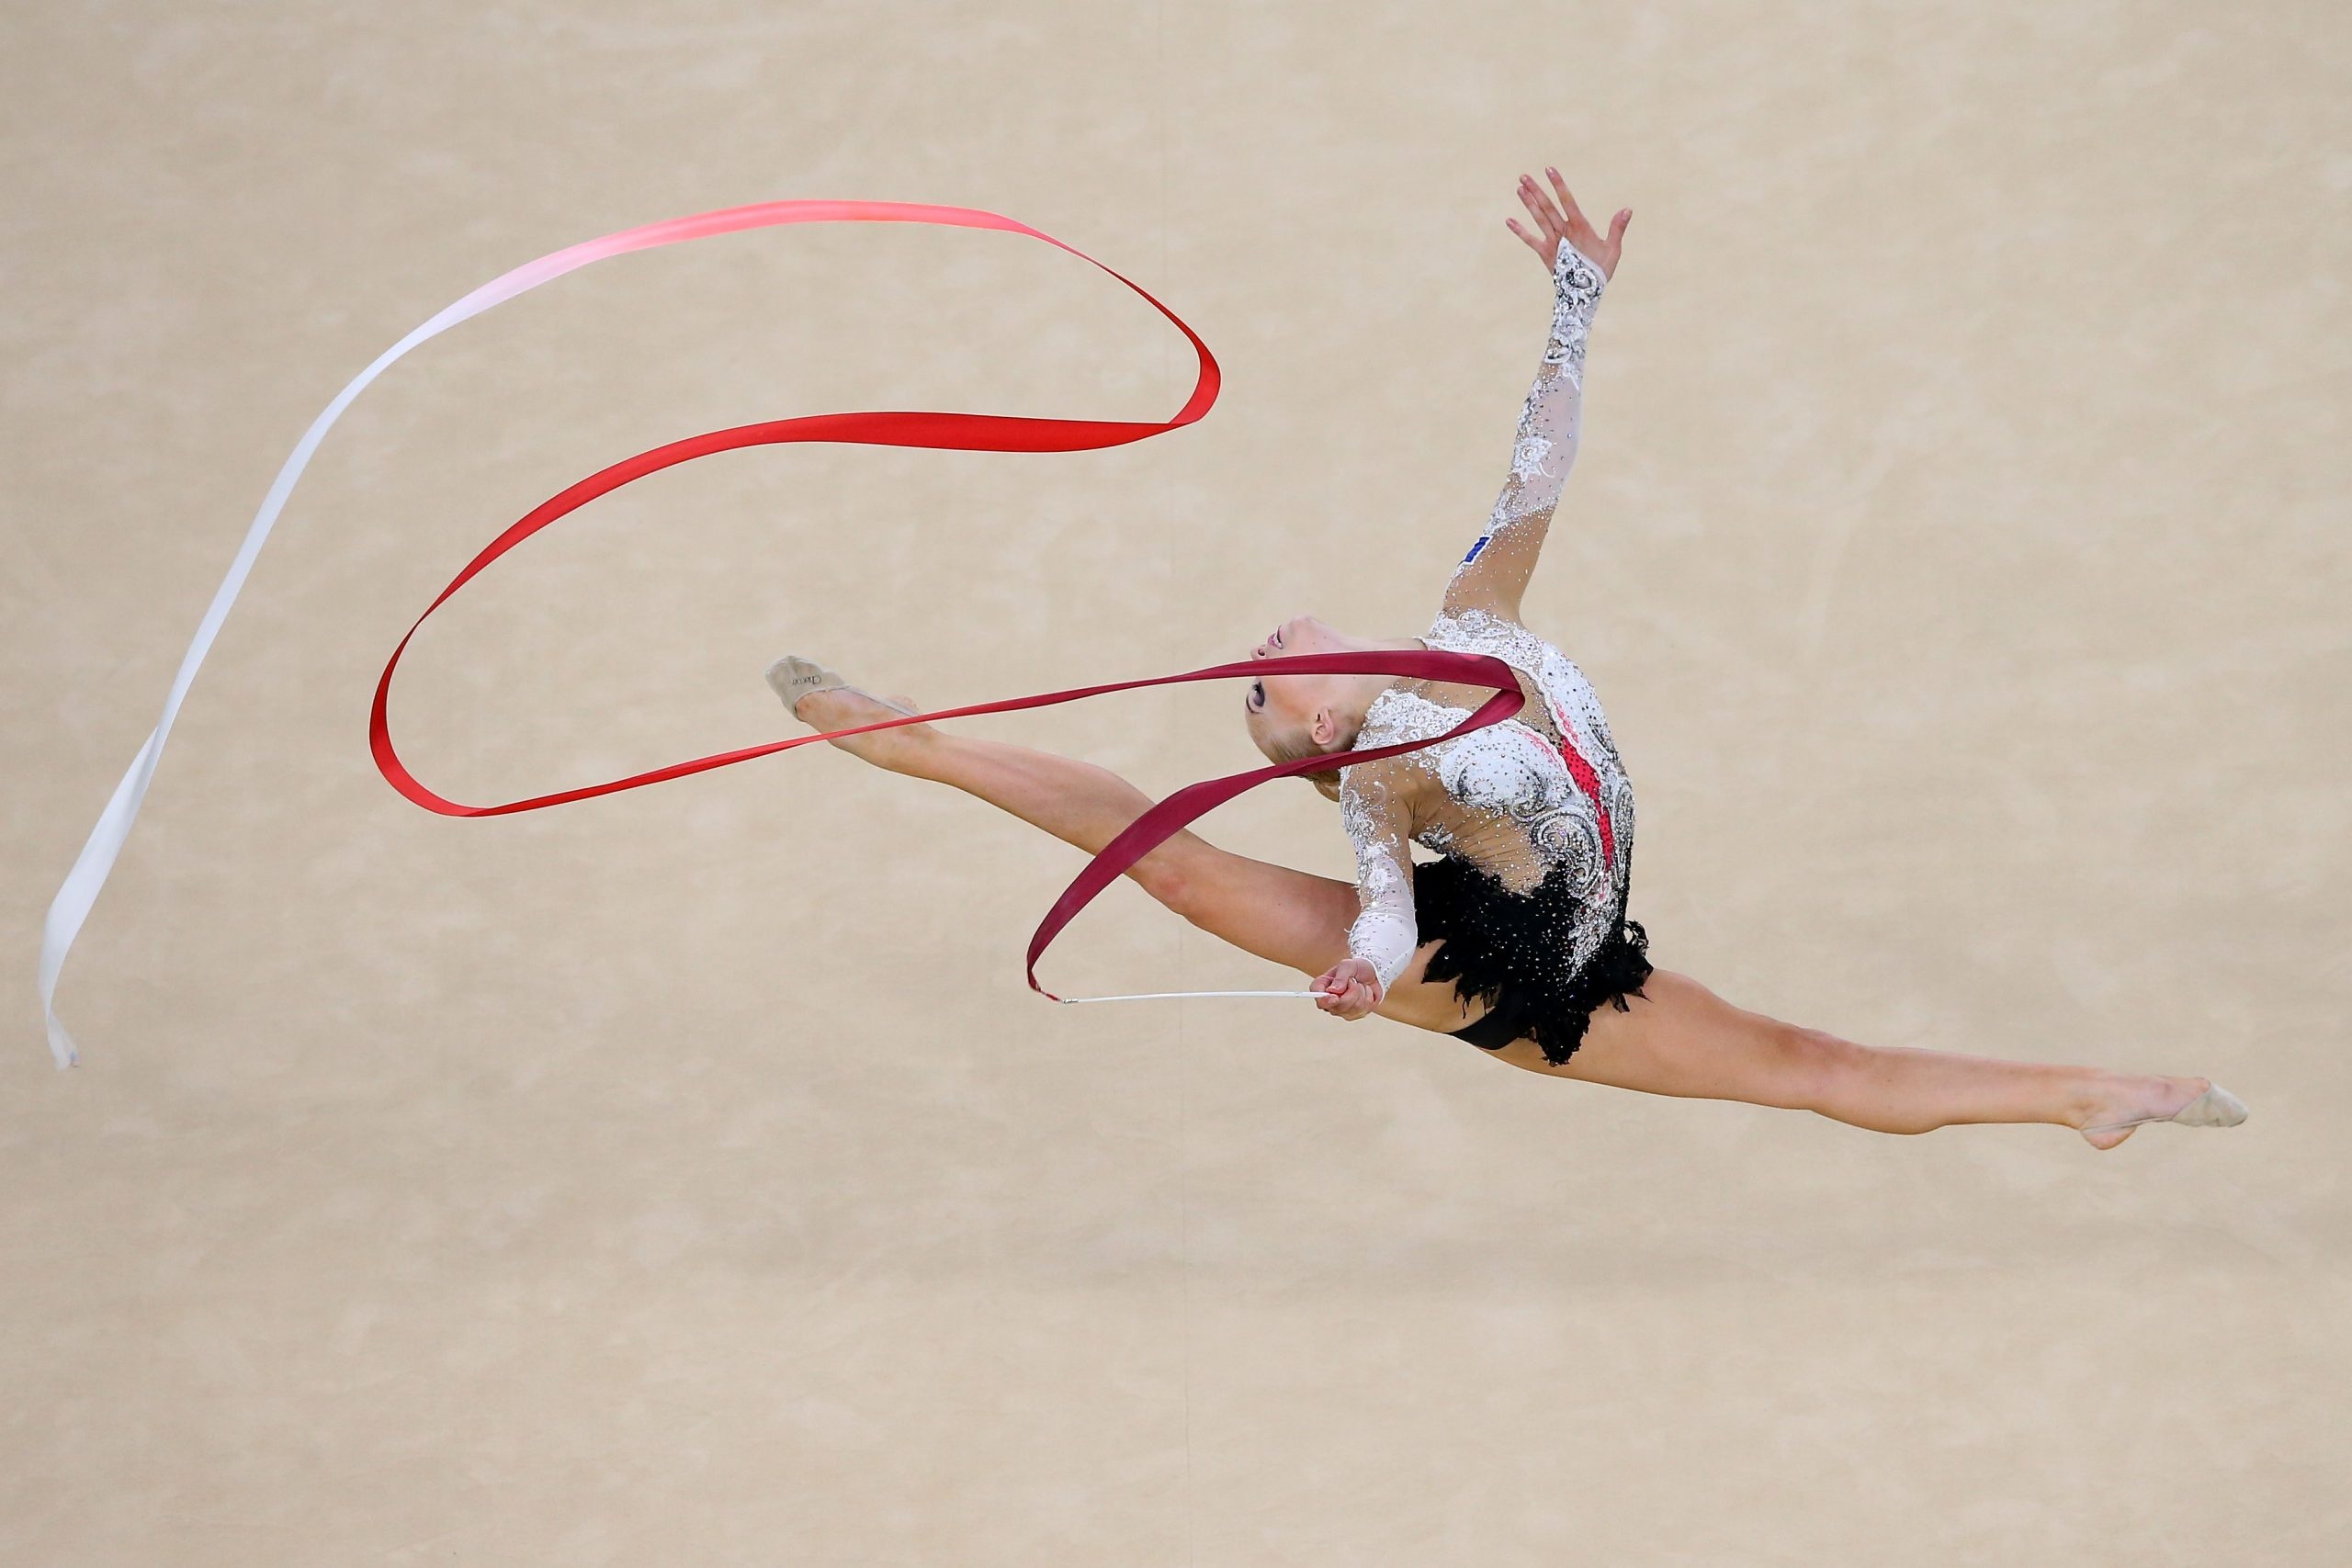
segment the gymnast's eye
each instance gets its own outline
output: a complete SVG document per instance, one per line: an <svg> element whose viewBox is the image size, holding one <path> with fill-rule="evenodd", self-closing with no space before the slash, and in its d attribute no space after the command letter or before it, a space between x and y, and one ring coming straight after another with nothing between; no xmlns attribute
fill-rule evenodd
<svg viewBox="0 0 2352 1568"><path fill-rule="evenodd" d="M1253 681L1250 690L1250 705L1254 709L1263 706L1264 692L1262 681Z"/></svg>

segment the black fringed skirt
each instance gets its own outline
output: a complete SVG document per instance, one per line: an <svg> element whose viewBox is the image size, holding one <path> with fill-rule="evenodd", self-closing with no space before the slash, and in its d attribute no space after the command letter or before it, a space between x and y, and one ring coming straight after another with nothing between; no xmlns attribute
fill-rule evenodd
<svg viewBox="0 0 2352 1568"><path fill-rule="evenodd" d="M1461 998L1481 998L1489 1010L1459 1034L1489 1050L1532 1037L1551 1065L1567 1063L1584 1038L1592 1009L1606 1003L1629 1011L1628 995L1639 995L1652 973L1642 924L1626 919L1623 891L1608 915L1609 931L1598 951L1580 969L1569 969L1577 929L1593 918L1593 910L1570 889L1566 866L1556 866L1535 889L1515 894L1489 871L1451 853L1414 866L1414 896L1420 942L1444 940L1423 973L1430 981L1453 980Z"/></svg>

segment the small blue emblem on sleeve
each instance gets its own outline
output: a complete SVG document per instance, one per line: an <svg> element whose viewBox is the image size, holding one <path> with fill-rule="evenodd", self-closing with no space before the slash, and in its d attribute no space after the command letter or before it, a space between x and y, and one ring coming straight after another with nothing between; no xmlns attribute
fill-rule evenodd
<svg viewBox="0 0 2352 1568"><path fill-rule="evenodd" d="M1464 558L1463 564L1466 565L1475 560L1490 541L1492 534L1482 534L1474 543Z"/></svg>

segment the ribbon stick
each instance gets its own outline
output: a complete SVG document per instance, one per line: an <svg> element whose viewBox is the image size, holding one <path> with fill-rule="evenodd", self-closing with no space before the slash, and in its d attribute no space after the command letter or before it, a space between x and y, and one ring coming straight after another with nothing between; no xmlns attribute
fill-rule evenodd
<svg viewBox="0 0 2352 1568"><path fill-rule="evenodd" d="M1149 993L1057 998L1066 1005L1096 1002L1108 1002L1160 999L1185 999L1246 998L1312 998L1323 994L1311 990L1246 989L1242 990Z"/></svg>
<svg viewBox="0 0 2352 1568"><path fill-rule="evenodd" d="M446 816L492 816L542 807L650 784L822 740L908 723L1041 705L1148 685L1263 673L1270 664L1302 671L1373 671L1492 687L1497 694L1446 736L1350 755L1352 761L1420 748L1506 718L1524 702L1508 666L1487 656L1433 652L1329 655L1241 663L916 716L706 757L599 784L488 807L463 806L427 790L400 761L390 738L387 698L394 669L419 625L465 582L522 540L592 500L645 475L698 457L755 445L819 441L997 451L1077 451L1139 441L1198 421L1216 401L1220 383L1216 361L1196 333L1146 290L1082 252L1017 220L982 209L877 201L784 200L717 210L638 227L583 242L514 268L449 305L383 353L338 393L305 432L274 480L179 666L159 719L118 784L50 907L44 924L39 985L51 1050L60 1068L74 1064L79 1053L52 1004L62 967L130 833L185 696L293 488L328 432L356 398L392 364L438 333L556 277L609 256L730 232L799 222L903 221L1006 231L1041 239L1112 274L1166 316L1193 344L1199 366L1195 387L1178 414L1165 423L1056 420L926 412L870 412L817 415L748 425L684 438L611 466L544 502L492 541L433 601L394 649L376 689L368 723L370 750L380 772L407 799ZM1148 810L1083 870L1041 924L1029 950L1029 984L1035 990L1035 962L1056 933L1103 886L1195 817L1266 779L1332 765L1329 759L1312 758L1191 786Z"/></svg>

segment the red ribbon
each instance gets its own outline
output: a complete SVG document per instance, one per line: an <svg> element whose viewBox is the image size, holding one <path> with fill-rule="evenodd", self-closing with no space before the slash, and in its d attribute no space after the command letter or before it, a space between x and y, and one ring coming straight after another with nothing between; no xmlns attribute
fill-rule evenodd
<svg viewBox="0 0 2352 1568"><path fill-rule="evenodd" d="M536 809L643 786L818 742L905 725L1052 705L1107 693L1194 681L1291 673L1379 673L1491 688L1495 694L1443 736L1331 755L1313 756L1191 784L1150 807L1092 858L1050 908L1028 943L1026 975L1031 989L1059 1001L1035 979L1036 962L1056 936L1102 888L1200 816L1265 781L1410 752L1500 722L1518 712L1525 700L1511 667L1492 656L1429 650L1306 655L1220 664L1178 674L1117 682L909 716L718 753L595 784L489 806L469 806L447 799L422 784L399 759L388 725L388 694L401 657L425 619L474 576L528 537L598 497L652 472L712 454L753 446L814 441L954 449L1032 452L1091 450L1147 439L1200 420L1216 400L1220 383L1216 362L1198 334L1139 286L1080 251L1010 220L994 220L1081 255L1145 298L1193 342L1200 365L1195 388L1174 419L1162 423L1039 419L956 412L888 411L831 413L762 423L686 437L637 455L578 481L533 509L481 551L430 604L392 651L376 688L368 722L370 750L380 773L403 796L430 811L457 818L495 816Z"/></svg>

